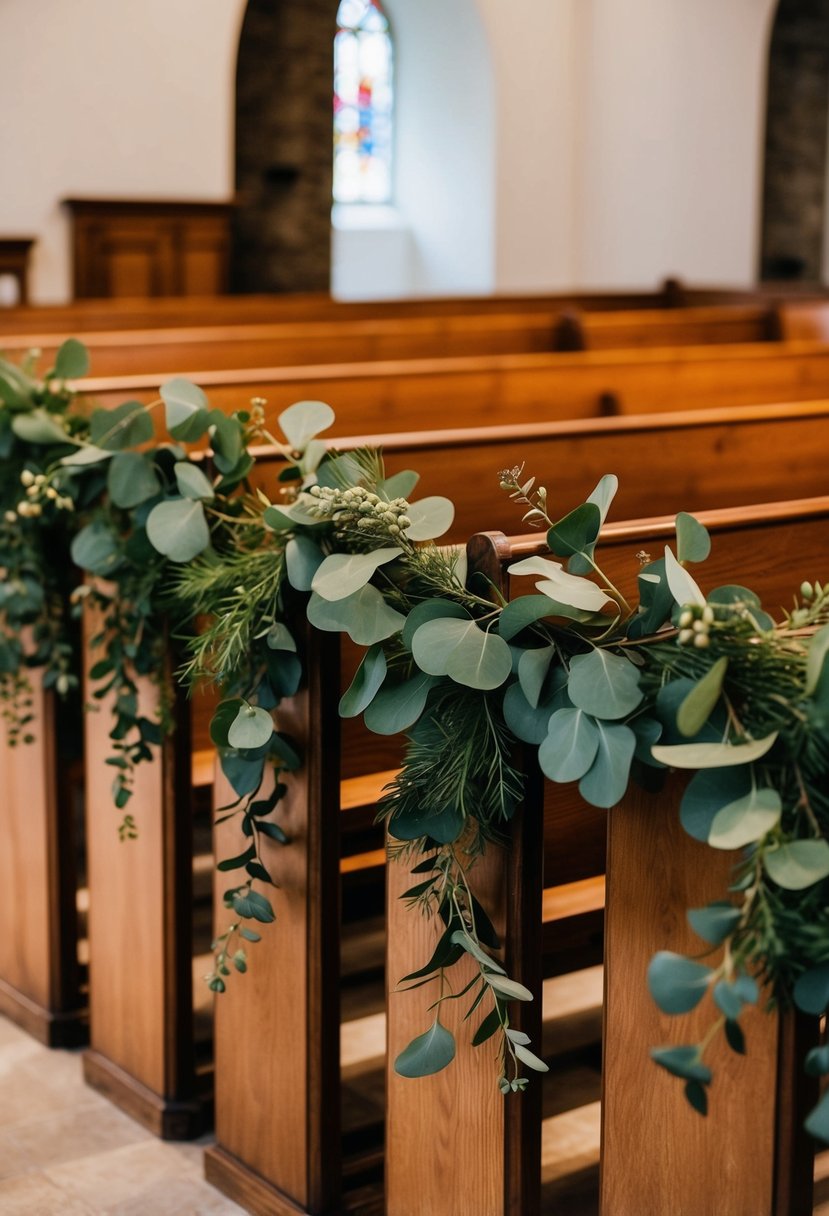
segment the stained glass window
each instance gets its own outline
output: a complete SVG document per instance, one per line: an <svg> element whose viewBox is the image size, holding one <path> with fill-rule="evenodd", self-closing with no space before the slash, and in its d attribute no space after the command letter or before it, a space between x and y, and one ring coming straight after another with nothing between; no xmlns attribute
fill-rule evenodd
<svg viewBox="0 0 829 1216"><path fill-rule="evenodd" d="M393 71L391 41L388 22L377 0L341 0L338 11L334 51L334 153L333 196L337 203L388 203L391 199Z"/></svg>

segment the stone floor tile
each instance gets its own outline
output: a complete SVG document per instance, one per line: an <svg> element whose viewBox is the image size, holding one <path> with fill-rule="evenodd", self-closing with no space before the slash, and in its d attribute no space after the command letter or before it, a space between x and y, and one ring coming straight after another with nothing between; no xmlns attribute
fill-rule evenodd
<svg viewBox="0 0 829 1216"><path fill-rule="evenodd" d="M5 1180L0 1186L0 1210L4 1216L97 1216L98 1208L88 1206L75 1196L68 1194L41 1173L19 1175L15 1178Z"/></svg>
<svg viewBox="0 0 829 1216"><path fill-rule="evenodd" d="M185 1181L191 1186L200 1180L194 1164L169 1144L151 1139L47 1168L46 1177L100 1212L114 1210L117 1205L140 1199L145 1203L144 1211L157 1215L150 1197L156 1197L170 1183Z"/></svg>
<svg viewBox="0 0 829 1216"><path fill-rule="evenodd" d="M47 1117L37 1117L12 1126L5 1135L4 1146L12 1156L27 1162L26 1168L47 1169L86 1158L139 1142L152 1140L151 1134L103 1099L99 1102L69 1110L63 1110ZM5 1163L0 1159L0 1172Z"/></svg>

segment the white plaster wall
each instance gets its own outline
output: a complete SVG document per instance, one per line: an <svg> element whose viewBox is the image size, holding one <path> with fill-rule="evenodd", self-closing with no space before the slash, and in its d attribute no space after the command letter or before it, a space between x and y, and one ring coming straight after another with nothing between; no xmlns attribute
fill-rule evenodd
<svg viewBox="0 0 829 1216"><path fill-rule="evenodd" d="M578 101L583 142L577 211L581 218L574 280L582 286L648 285L671 273L699 283L748 284L756 279L768 41L775 0L581 0L583 62Z"/></svg>
<svg viewBox="0 0 829 1216"><path fill-rule="evenodd" d="M66 196L179 197L222 200L232 192L232 100L238 33L246 0L2 0L0 7L0 45L3 49L0 93L0 235L37 235L33 264L33 299L43 303L67 299L70 292L68 221L58 202Z"/></svg>
<svg viewBox="0 0 829 1216"><path fill-rule="evenodd" d="M414 293L651 285L672 272L697 282L749 283L755 277L768 31L775 0L407 0L386 0L398 42L398 210L410 233L409 254L400 260ZM0 114L0 235L37 235L33 298L47 303L69 293L68 233L58 200L68 194L223 199L232 192L233 83L243 0L4 0L0 4Z"/></svg>

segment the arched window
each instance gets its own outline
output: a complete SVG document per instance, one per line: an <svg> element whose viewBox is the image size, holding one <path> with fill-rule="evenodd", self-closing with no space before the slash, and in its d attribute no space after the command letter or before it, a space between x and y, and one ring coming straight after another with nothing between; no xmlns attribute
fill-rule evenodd
<svg viewBox="0 0 829 1216"><path fill-rule="evenodd" d="M393 77L392 48L388 22L377 0L341 0L337 15L337 31L334 44L334 149L333 194L335 203L358 203L381 204L391 202Z"/></svg>

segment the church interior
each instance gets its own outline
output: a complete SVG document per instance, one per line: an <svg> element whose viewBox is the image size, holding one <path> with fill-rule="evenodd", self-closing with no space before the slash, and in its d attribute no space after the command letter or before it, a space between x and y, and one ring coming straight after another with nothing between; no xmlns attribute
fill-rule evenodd
<svg viewBox="0 0 829 1216"><path fill-rule="evenodd" d="M1 0L0 294L0 1212L5 1216L680 1216L829 1216L829 48L829 0Z"/></svg>

